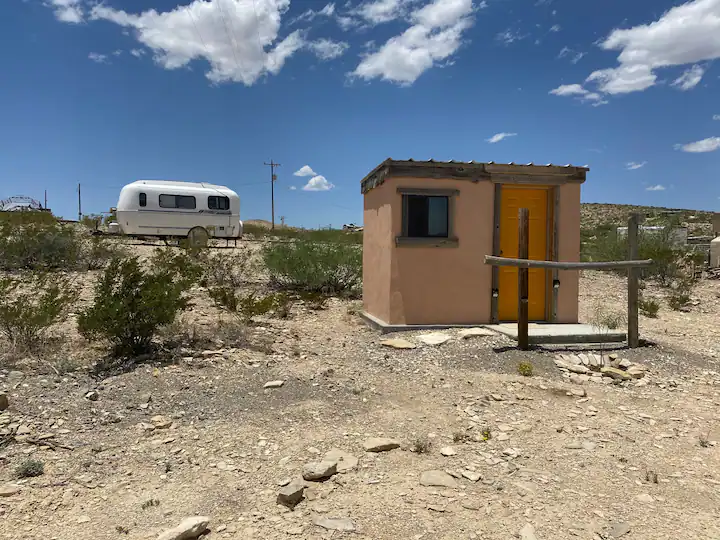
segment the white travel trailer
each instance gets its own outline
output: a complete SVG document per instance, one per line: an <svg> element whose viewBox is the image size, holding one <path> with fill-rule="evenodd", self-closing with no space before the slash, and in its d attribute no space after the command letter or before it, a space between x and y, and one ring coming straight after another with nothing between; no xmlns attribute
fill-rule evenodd
<svg viewBox="0 0 720 540"><path fill-rule="evenodd" d="M156 180L140 180L122 187L116 211L118 232L129 236L160 237L166 240L170 239L187 238L192 245L205 245L210 237L236 239L242 235L243 226L239 216L240 202L238 195L227 187L205 183Z"/></svg>

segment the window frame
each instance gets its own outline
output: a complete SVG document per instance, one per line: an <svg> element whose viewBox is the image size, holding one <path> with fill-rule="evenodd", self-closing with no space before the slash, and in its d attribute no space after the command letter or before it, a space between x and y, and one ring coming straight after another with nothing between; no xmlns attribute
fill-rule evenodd
<svg viewBox="0 0 720 540"><path fill-rule="evenodd" d="M188 210L197 210L197 202L196 197L191 195L185 195L164 193L159 195L158 200L159 207L165 209ZM179 198L192 199L193 207L180 206L178 202ZM162 200L163 197L173 197L175 202L174 206L169 206L163 205Z"/></svg>
<svg viewBox="0 0 720 540"><path fill-rule="evenodd" d="M207 206L209 210L214 210L221 211L225 212L230 210L230 201L229 197L222 195L209 195L207 199ZM217 207L213 208L210 203L210 199L216 199L217 202L224 201L227 207L223 208Z"/></svg>
<svg viewBox="0 0 720 540"><path fill-rule="evenodd" d="M140 192L139 195L138 201L139 207L143 208L147 206L147 193L143 192Z"/></svg>
<svg viewBox="0 0 720 540"><path fill-rule="evenodd" d="M401 221L401 234L395 237L396 246L450 247L458 247L459 241L455 234L454 226L455 216L455 198L459 195L460 191L456 189L442 189L410 188L398 187L397 192L401 197L402 210ZM408 236L409 223L408 222L408 196L442 197L446 197L448 201L448 233L447 237L414 237Z"/></svg>

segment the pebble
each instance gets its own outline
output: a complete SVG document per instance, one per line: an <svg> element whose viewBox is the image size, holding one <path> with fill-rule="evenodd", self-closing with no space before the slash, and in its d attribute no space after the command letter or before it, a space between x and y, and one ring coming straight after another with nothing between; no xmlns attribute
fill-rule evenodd
<svg viewBox="0 0 720 540"><path fill-rule="evenodd" d="M318 517L313 520L314 524L324 529L345 532L351 532L356 530L354 523L348 518L336 518Z"/></svg>
<svg viewBox="0 0 720 540"><path fill-rule="evenodd" d="M497 437L496 437L498 441L506 441L510 439L510 435L508 433L502 432L500 433L499 433Z"/></svg>
<svg viewBox="0 0 720 540"><path fill-rule="evenodd" d="M298 481L290 483L282 488L277 495L277 503L292 509L300 502L303 500L304 496L305 485Z"/></svg>
<svg viewBox="0 0 720 540"><path fill-rule="evenodd" d="M534 527L528 523L521 529L519 534L521 540L538 540L538 537L536 536Z"/></svg>
<svg viewBox="0 0 720 540"><path fill-rule="evenodd" d="M366 452L381 452L388 451L399 448L401 446L399 441L389 438L370 438L363 443L363 446Z"/></svg>
<svg viewBox="0 0 720 540"><path fill-rule="evenodd" d="M422 473L420 479L420 484L424 486L433 487L441 487L456 488L457 484L456 480L446 472L438 470L430 470Z"/></svg>
<svg viewBox="0 0 720 540"><path fill-rule="evenodd" d="M302 475L305 480L312 481L324 480L332 476L337 473L337 461L322 461L320 462L311 462L303 466Z"/></svg>
<svg viewBox="0 0 720 540"><path fill-rule="evenodd" d="M641 494L636 497L636 498L639 502L646 503L653 503L654 501L653 497L651 495L647 494Z"/></svg>
<svg viewBox="0 0 720 540"><path fill-rule="evenodd" d="M97 401L99 398L99 394L97 391L93 390L91 391L90 391L85 394L85 398L91 401Z"/></svg>
<svg viewBox="0 0 720 540"><path fill-rule="evenodd" d="M626 372L620 369L609 367L602 367L601 370L602 375L617 380L629 380L633 377Z"/></svg>
<svg viewBox="0 0 720 540"><path fill-rule="evenodd" d="M283 386L285 382L284 380L273 380L275 381L270 381L265 383L264 386L265 389L279 388Z"/></svg>
<svg viewBox="0 0 720 540"><path fill-rule="evenodd" d="M158 415L151 418L151 422L155 429L165 429L169 428L172 424L172 420L164 416Z"/></svg>
<svg viewBox="0 0 720 540"><path fill-rule="evenodd" d="M6 410L9 406L9 401L7 393L3 392L0 392L0 411L2 411Z"/></svg>
<svg viewBox="0 0 720 540"><path fill-rule="evenodd" d="M481 474L475 471L463 470L461 473L462 476L467 479L473 482L476 482L480 480L481 476Z"/></svg>
<svg viewBox="0 0 720 540"><path fill-rule="evenodd" d="M468 339L474 337L479 337L492 336L496 334L494 332L485 328L478 327L474 328L461 329L458 333L459 337L463 339Z"/></svg>
<svg viewBox="0 0 720 540"><path fill-rule="evenodd" d="M609 535L613 538L619 538L631 531L630 525L624 522L615 522L610 525Z"/></svg>
<svg viewBox="0 0 720 540"><path fill-rule="evenodd" d="M447 334L439 332L432 332L432 333L421 335L417 337L418 340L428 345L440 345L450 340L451 336Z"/></svg>
<svg viewBox="0 0 720 540"><path fill-rule="evenodd" d="M22 490L19 486L12 484L6 484L1 486L0 487L0 497L9 497L18 493Z"/></svg>
<svg viewBox="0 0 720 540"><path fill-rule="evenodd" d="M337 465L337 472L342 473L348 472L356 468L359 462L358 458L351 454L340 449L332 449L324 455L323 461L334 461Z"/></svg>
<svg viewBox="0 0 720 540"><path fill-rule="evenodd" d="M394 338L396 339L391 339L381 340L380 343L383 346L390 347L396 349L414 349L418 346L404 339L398 338Z"/></svg>
<svg viewBox="0 0 720 540"><path fill-rule="evenodd" d="M157 540L193 540L206 532L211 518L204 516L195 516L186 518L177 526L164 532L158 536Z"/></svg>
<svg viewBox="0 0 720 540"><path fill-rule="evenodd" d="M454 448L450 447L445 447L440 450L441 455L448 457L453 456L457 454L457 452Z"/></svg>

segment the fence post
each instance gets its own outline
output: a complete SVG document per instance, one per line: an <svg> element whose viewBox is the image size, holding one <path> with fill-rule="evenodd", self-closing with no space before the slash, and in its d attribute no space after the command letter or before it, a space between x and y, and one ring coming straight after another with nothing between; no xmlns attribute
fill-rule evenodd
<svg viewBox="0 0 720 540"><path fill-rule="evenodd" d="M529 307L528 303L529 295L529 268L518 268L518 345L521 350L529 350L528 322L529 314ZM518 236L519 240L518 259L529 259L529 209L520 207L518 215Z"/></svg>
<svg viewBox="0 0 720 540"><path fill-rule="evenodd" d="M628 325L628 344L629 348L635 348L639 347L639 288L640 268L632 267L628 269L628 311L627 315ZM641 217L639 213L632 213L628 222L628 246L629 244L628 257L629 260L636 260L639 255L639 247L638 230Z"/></svg>

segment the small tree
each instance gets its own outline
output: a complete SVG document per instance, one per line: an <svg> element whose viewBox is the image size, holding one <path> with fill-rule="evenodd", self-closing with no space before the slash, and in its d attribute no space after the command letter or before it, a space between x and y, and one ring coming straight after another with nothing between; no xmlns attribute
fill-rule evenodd
<svg viewBox="0 0 720 540"><path fill-rule="evenodd" d="M30 349L39 345L45 337L50 326L60 321L75 298L75 289L68 278L60 275L35 274L27 276L23 279L15 278L0 279L0 332L12 343Z"/></svg>
<svg viewBox="0 0 720 540"><path fill-rule="evenodd" d="M81 334L89 339L107 338L113 346L115 354L122 356L132 356L148 352L151 348L153 338L161 326L172 323L179 312L187 308L188 299L185 293L197 278L192 268L184 267L181 259L185 254L174 257L167 254L162 254L152 259L148 269L143 269L137 257L117 258L109 263L95 287L93 304L79 316L78 324Z"/></svg>

